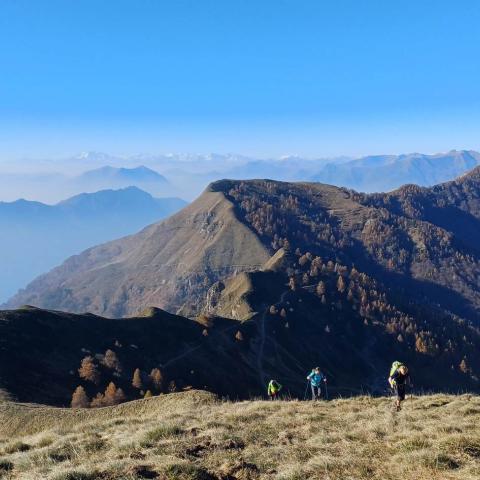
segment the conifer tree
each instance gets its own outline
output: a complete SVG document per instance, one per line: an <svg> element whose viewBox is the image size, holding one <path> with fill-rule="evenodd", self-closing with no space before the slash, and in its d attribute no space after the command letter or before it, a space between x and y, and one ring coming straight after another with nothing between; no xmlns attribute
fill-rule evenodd
<svg viewBox="0 0 480 480"><path fill-rule="evenodd" d="M72 396L71 405L72 408L88 408L90 404L90 401L83 387L82 386L78 386L75 390Z"/></svg>
<svg viewBox="0 0 480 480"><path fill-rule="evenodd" d="M104 394L104 404L108 406L115 405L117 404L117 389L114 383L110 382L107 387Z"/></svg>
<svg viewBox="0 0 480 480"><path fill-rule="evenodd" d="M100 374L92 356L87 356L82 360L81 365L78 371L80 377L86 380L90 381L95 384L100 384Z"/></svg>
<svg viewBox="0 0 480 480"><path fill-rule="evenodd" d="M157 391L161 391L163 387L163 381L164 381L162 372L159 368L155 368L151 370L150 376L153 386Z"/></svg>
<svg viewBox="0 0 480 480"><path fill-rule="evenodd" d="M316 291L317 295L320 297L325 294L326 290L326 287L324 282L322 281L320 281L317 286Z"/></svg>
<svg viewBox="0 0 480 480"><path fill-rule="evenodd" d="M469 367L467 363L466 358L463 358L459 365L459 368L461 372L467 374L469 371Z"/></svg>
<svg viewBox="0 0 480 480"><path fill-rule="evenodd" d="M132 386L137 389L142 390L144 387L142 378L141 373L139 368L137 368L134 372L132 380Z"/></svg>
<svg viewBox="0 0 480 480"><path fill-rule="evenodd" d="M92 399L90 405L92 408L96 408L105 406L105 404L104 395L101 393L97 393L96 397Z"/></svg>
<svg viewBox="0 0 480 480"><path fill-rule="evenodd" d="M121 371L120 363L118 358L115 352L110 349L108 349L105 353L103 361L103 364L108 368L114 370L118 372Z"/></svg>

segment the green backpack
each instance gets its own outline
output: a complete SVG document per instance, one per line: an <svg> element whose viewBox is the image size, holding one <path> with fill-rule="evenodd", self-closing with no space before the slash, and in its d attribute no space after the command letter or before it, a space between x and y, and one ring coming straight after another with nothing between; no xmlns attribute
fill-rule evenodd
<svg viewBox="0 0 480 480"><path fill-rule="evenodd" d="M392 376L398 369L399 368L403 365L403 363L398 361L394 361L392 364L390 371L389 377L393 377Z"/></svg>

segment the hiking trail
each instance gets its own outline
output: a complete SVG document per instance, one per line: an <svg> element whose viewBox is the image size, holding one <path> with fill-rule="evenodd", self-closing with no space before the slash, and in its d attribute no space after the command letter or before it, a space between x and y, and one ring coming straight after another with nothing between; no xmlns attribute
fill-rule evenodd
<svg viewBox="0 0 480 480"><path fill-rule="evenodd" d="M269 312L269 306L264 304L265 306L264 310L260 317L259 326L259 330L260 336L256 362L257 366L258 377L262 387L265 386L267 379L263 367L263 362L266 339L266 328L265 330L266 317ZM289 289L281 293L279 300L274 305L282 304L285 300L285 296L289 293Z"/></svg>

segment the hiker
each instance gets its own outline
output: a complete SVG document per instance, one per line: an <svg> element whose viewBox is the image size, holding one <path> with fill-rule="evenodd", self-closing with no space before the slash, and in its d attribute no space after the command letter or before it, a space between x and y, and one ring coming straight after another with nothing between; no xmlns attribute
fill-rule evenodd
<svg viewBox="0 0 480 480"><path fill-rule="evenodd" d="M277 381L272 379L269 383L268 386L268 394L271 400L274 400L278 398L279 393L282 388L282 384L281 386Z"/></svg>
<svg viewBox="0 0 480 480"><path fill-rule="evenodd" d="M321 371L319 367L315 367L317 368L312 369L311 373L307 376L307 380L310 382L312 394L312 400L319 400L321 397L321 390L322 384L327 382L326 378Z"/></svg>
<svg viewBox="0 0 480 480"><path fill-rule="evenodd" d="M396 411L401 411L401 404L405 399L406 390L406 386L407 382L410 382L410 378L408 369L405 365L397 361L393 362L388 380L391 388L396 395L395 404Z"/></svg>

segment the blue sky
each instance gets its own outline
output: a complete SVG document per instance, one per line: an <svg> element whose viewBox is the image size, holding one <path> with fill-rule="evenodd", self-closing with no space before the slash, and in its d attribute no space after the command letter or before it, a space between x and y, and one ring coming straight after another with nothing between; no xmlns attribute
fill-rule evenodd
<svg viewBox="0 0 480 480"><path fill-rule="evenodd" d="M71 0L2 0L0 4L0 158L30 156L59 156L85 150L101 150L119 154L143 152L233 152L263 156L294 154L313 156L351 155L416 151L433 152L458 148L480 148L480 2L476 0L447 1L409 0L398 1L348 0L169 0Z"/></svg>

